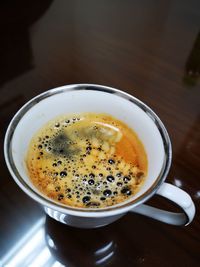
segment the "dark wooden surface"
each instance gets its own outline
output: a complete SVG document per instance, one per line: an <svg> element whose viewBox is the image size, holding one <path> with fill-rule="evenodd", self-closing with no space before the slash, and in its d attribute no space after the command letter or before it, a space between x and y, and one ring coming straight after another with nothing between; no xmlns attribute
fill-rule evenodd
<svg viewBox="0 0 200 267"><path fill-rule="evenodd" d="M99 1L87 0L83 1L51 0L37 1L1 1L0 6L0 142L1 149L0 158L0 238L0 265L21 267L80 266L200 266L200 228L199 213L200 191L200 14L200 1L196 0L171 1L145 0L140 1L128 0L103 0ZM99 230L80 230L62 225L46 216L39 205L25 195L14 182L6 168L3 156L3 139L8 124L15 112L27 101L34 96L48 89L62 85L81 82L102 84L115 87L128 92L150 105L163 121L167 128L171 138L173 147L173 162L167 181L184 189L192 196L197 208L196 216L192 224L186 227L169 226L138 215L129 214L113 224ZM167 208L169 204L155 197L149 203Z"/></svg>

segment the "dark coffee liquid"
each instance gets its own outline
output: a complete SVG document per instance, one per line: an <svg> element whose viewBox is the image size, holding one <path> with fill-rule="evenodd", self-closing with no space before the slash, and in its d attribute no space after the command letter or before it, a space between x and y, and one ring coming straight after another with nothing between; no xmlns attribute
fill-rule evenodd
<svg viewBox="0 0 200 267"><path fill-rule="evenodd" d="M67 116L61 116L51 121L45 125L36 133L31 142L28 150L27 161L28 173L33 183L39 190L50 198L54 200L73 207L96 208L103 208L123 202L135 194L139 189L144 181L147 171L147 157L143 146L135 133L126 125L122 122L106 114L82 113L82 114Z"/></svg>

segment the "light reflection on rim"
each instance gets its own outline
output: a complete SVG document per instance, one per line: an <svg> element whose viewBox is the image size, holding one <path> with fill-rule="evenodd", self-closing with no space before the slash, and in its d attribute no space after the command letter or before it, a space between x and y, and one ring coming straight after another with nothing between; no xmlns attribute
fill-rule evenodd
<svg viewBox="0 0 200 267"><path fill-rule="evenodd" d="M72 211L80 216L87 216L83 214L89 212L91 216L94 214L94 216L98 214L99 218L101 216L100 213L108 213L115 210L122 210L131 206L131 208L148 200L157 190L166 178L171 164L172 156L172 152L171 143L167 132L163 124L157 115L145 104L141 101L129 94L113 88L105 86L93 84L74 84L70 85L64 86L49 90L39 95L32 99L23 106L16 114L13 118L8 127L5 138L4 145L4 153L6 162L9 169L12 175L16 182L22 189L25 192L36 201L45 206L52 208L56 210L59 206L59 211L64 213L68 213L68 211ZM159 175L153 185L144 193L136 199L126 203L122 203L110 207L98 209L94 209L74 208L52 201L44 196L39 194L30 187L23 179L19 173L15 165L13 158L11 149L12 145L12 140L15 129L22 118L26 113L28 111L36 104L50 96L62 93L68 91L73 91L77 90L88 90L99 91L111 94L114 94L127 100L135 104L144 111L149 118L153 121L157 128L161 136L163 142L164 148L164 160L162 168ZM115 212L116 214L121 212Z"/></svg>

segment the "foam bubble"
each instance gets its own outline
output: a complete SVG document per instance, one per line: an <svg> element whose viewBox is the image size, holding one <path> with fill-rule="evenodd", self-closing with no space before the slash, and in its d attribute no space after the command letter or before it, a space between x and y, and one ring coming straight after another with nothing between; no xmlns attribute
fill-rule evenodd
<svg viewBox="0 0 200 267"><path fill-rule="evenodd" d="M88 184L90 185L94 185L95 181L93 179L89 179L91 180L88 180Z"/></svg>
<svg viewBox="0 0 200 267"><path fill-rule="evenodd" d="M129 187L124 187L121 191L122 194L129 196L133 193L132 192Z"/></svg>
<svg viewBox="0 0 200 267"><path fill-rule="evenodd" d="M103 195L107 197L111 195L112 193L112 191L108 189L103 191Z"/></svg>
<svg viewBox="0 0 200 267"><path fill-rule="evenodd" d="M108 180L106 181L113 182L114 182L115 178L111 175L108 175L106 179Z"/></svg>
<svg viewBox="0 0 200 267"><path fill-rule="evenodd" d="M66 171L62 171L61 173L60 171L60 177L64 177L67 176L67 172Z"/></svg>
<svg viewBox="0 0 200 267"><path fill-rule="evenodd" d="M84 204L85 203L88 203L90 201L91 197L89 196L84 196L82 200Z"/></svg>

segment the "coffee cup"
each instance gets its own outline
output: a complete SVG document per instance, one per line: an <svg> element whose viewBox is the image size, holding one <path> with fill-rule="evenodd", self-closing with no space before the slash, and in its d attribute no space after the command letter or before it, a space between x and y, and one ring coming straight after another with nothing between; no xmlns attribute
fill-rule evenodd
<svg viewBox="0 0 200 267"><path fill-rule="evenodd" d="M135 97L120 90L105 86L93 84L75 84L60 87L47 91L35 97L28 102L18 111L9 124L6 134L4 144L4 153L7 166L13 178L20 188L29 196L43 206L45 211L48 215L56 220L74 227L85 228L94 228L103 226L111 223L123 216L128 212L135 212L172 225L187 225L193 220L195 213L195 206L190 196L183 190L171 184L165 182L172 160L172 150L169 136L162 122L152 109ZM77 113L83 112L106 113L124 122L137 133L145 148L148 160L148 172L145 181L138 192L126 201L104 208L93 209L70 207L54 201L43 194L34 186L29 177L26 166L25 159L29 143L33 136L43 125L57 116L64 114ZM159 195L173 202L182 209L181 213L170 212L143 204L155 194Z"/></svg>

